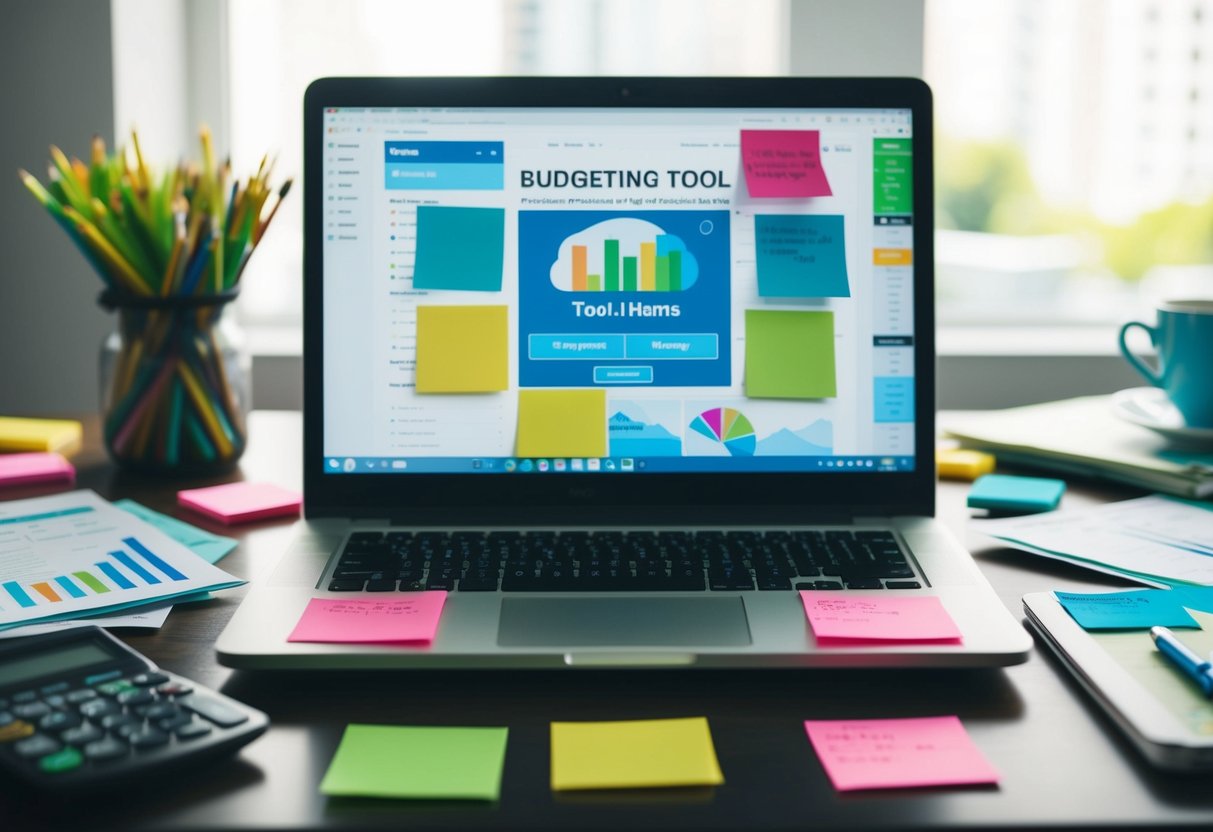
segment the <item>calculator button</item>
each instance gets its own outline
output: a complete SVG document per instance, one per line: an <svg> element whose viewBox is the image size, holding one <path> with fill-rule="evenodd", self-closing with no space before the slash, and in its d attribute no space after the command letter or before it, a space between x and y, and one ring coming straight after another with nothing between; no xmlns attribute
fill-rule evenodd
<svg viewBox="0 0 1213 832"><path fill-rule="evenodd" d="M8 700L0 697L0 711L4 711L8 708L9 704Z"/></svg>
<svg viewBox="0 0 1213 832"><path fill-rule="evenodd" d="M16 717L10 712L0 709L0 727L6 726L16 720Z"/></svg>
<svg viewBox="0 0 1213 832"><path fill-rule="evenodd" d="M91 701L86 702L80 706L79 710L82 716L89 719L98 720L104 717L114 714L121 713L122 708L113 701L105 699L96 699Z"/></svg>
<svg viewBox="0 0 1213 832"><path fill-rule="evenodd" d="M98 697L97 691L87 688L72 691L65 695L66 701L70 704L80 704Z"/></svg>
<svg viewBox="0 0 1213 832"><path fill-rule="evenodd" d="M184 696L191 693L192 689L189 685L178 682L169 682L159 686L156 691L163 696Z"/></svg>
<svg viewBox="0 0 1213 832"><path fill-rule="evenodd" d="M66 682L60 682L41 687L40 691L44 695L50 695L64 693L69 690L69 684Z"/></svg>
<svg viewBox="0 0 1213 832"><path fill-rule="evenodd" d="M119 737L124 738L128 738L132 735L144 729L144 724L139 720L129 723L125 723L116 728L113 733Z"/></svg>
<svg viewBox="0 0 1213 832"><path fill-rule="evenodd" d="M84 724L77 727L64 731L61 735L62 741L70 745L79 746L102 739L105 735L103 731L91 724Z"/></svg>
<svg viewBox="0 0 1213 832"><path fill-rule="evenodd" d="M178 727L174 731L175 736L181 740L191 739L203 736L210 733L213 728L200 721L195 720Z"/></svg>
<svg viewBox="0 0 1213 832"><path fill-rule="evenodd" d="M39 757L59 751L63 747L60 742L45 734L36 734L14 744L13 749L19 756L30 758Z"/></svg>
<svg viewBox="0 0 1213 832"><path fill-rule="evenodd" d="M156 721L176 716L181 712L177 705L170 702L164 702L163 701L152 705L145 709L142 715L150 721Z"/></svg>
<svg viewBox="0 0 1213 832"><path fill-rule="evenodd" d="M155 696L148 690L136 688L119 693L116 698L118 703L127 706L135 706L149 704L155 701Z"/></svg>
<svg viewBox="0 0 1213 832"><path fill-rule="evenodd" d="M62 708L66 707L67 703L65 696L59 694L44 696L43 702L53 708Z"/></svg>
<svg viewBox="0 0 1213 832"><path fill-rule="evenodd" d="M232 727L247 721L248 717L244 714L216 700L194 697L183 701L179 704L210 721L222 727Z"/></svg>
<svg viewBox="0 0 1213 832"><path fill-rule="evenodd" d="M116 730L127 725L138 724L140 721L128 714L122 713L115 713L104 717L101 721L101 727L107 730Z"/></svg>
<svg viewBox="0 0 1213 832"><path fill-rule="evenodd" d="M155 728L149 727L145 727L130 734L127 738L131 746L136 749L145 749L157 747L163 745L168 742L169 736L165 733Z"/></svg>
<svg viewBox="0 0 1213 832"><path fill-rule="evenodd" d="M34 726L30 723L22 720L16 720L3 727L0 727L0 743L5 743L23 739L34 734L35 730Z"/></svg>
<svg viewBox="0 0 1213 832"><path fill-rule="evenodd" d="M158 724L161 729L167 731L174 731L178 728L191 722L193 718L189 714L183 713L179 713L174 716L162 719Z"/></svg>
<svg viewBox="0 0 1213 832"><path fill-rule="evenodd" d="M82 721L81 717L76 713L69 711L55 711L41 718L38 724L39 728L44 731L62 731L78 727Z"/></svg>
<svg viewBox="0 0 1213 832"><path fill-rule="evenodd" d="M23 691L12 695L12 702L17 704L34 702L37 698L37 695L35 691Z"/></svg>
<svg viewBox="0 0 1213 832"><path fill-rule="evenodd" d="M157 672L140 673L132 678L132 682L139 687L149 687L166 683L171 679L167 674Z"/></svg>
<svg viewBox="0 0 1213 832"><path fill-rule="evenodd" d="M83 761L83 757L77 749L69 747L43 757L39 762L39 768L43 771L49 773L59 773L72 770L80 766Z"/></svg>
<svg viewBox="0 0 1213 832"><path fill-rule="evenodd" d="M84 745L83 751L85 758L95 761L99 761L115 759L126 755L129 749L126 743L113 738L107 738Z"/></svg>
<svg viewBox="0 0 1213 832"><path fill-rule="evenodd" d="M50 713L52 708L41 702L33 702L33 703L17 705L13 707L13 711L14 715L22 719L38 719Z"/></svg>
<svg viewBox="0 0 1213 832"><path fill-rule="evenodd" d="M102 694L108 696L116 696L124 691L132 689L134 687L130 680L126 679L116 679L116 680L103 683L96 686L96 689Z"/></svg>

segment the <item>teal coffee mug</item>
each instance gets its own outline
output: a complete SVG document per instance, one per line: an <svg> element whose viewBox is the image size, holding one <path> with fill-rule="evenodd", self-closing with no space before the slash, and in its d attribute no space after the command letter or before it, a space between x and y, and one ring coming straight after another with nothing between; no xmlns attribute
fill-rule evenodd
<svg viewBox="0 0 1213 832"><path fill-rule="evenodd" d="M1156 327L1134 321L1122 326L1119 333L1119 347L1126 360L1153 385L1163 389L1179 411L1189 427L1213 428L1213 300L1181 300L1164 302L1158 309L1158 321ZM1125 336L1134 327L1144 330L1158 352L1157 370L1151 368L1129 350Z"/></svg>

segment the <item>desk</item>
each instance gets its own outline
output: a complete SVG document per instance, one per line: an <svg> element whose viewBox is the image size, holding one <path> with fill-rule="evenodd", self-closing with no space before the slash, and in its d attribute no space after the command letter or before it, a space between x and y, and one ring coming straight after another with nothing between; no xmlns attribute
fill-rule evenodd
<svg viewBox="0 0 1213 832"><path fill-rule="evenodd" d="M220 593L213 602L176 608L160 631L123 637L162 666L263 709L274 722L269 732L237 756L190 775L178 788L154 788L95 804L49 806L12 793L0 794L0 829L11 830L310 828L876 829L1160 826L1213 829L1213 792L1209 777L1159 774L1143 762L1050 655L1036 649L1026 664L1003 670L857 671L297 672L234 672L217 665L211 646L244 593L239 589ZM510 730L501 802L496 805L325 799L316 789L346 723L353 721L405 724L506 725ZM699 716L708 716L726 784L714 789L559 796L548 790L549 721ZM1003 777L999 787L838 794L831 788L803 732L803 719L925 716L956 713ZM1118 586L1114 579L987 544L971 533L965 539L1008 608L1020 619L1022 593L1058 588L1081 590ZM240 466L244 477L300 487L301 420L298 413L253 413L249 449ZM223 481L161 482L116 472L105 460L94 419L77 462L80 485L113 499L129 497L172 514L176 488ZM221 563L232 573L255 580L272 568L290 539L290 523L265 523L238 529L241 545ZM939 485L940 516L958 533L965 533L964 483ZM1069 505L1135 496L1130 490L1073 488L1064 500ZM5 492L6 498L47 492Z"/></svg>

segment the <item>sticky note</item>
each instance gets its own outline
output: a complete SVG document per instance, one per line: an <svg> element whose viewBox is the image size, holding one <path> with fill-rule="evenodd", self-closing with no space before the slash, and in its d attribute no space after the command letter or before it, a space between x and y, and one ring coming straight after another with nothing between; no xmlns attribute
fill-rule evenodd
<svg viewBox="0 0 1213 832"><path fill-rule="evenodd" d="M358 597L346 599L310 599L300 619L287 640L291 642L330 643L428 643L433 641L447 594L445 590L432 590L384 597Z"/></svg>
<svg viewBox="0 0 1213 832"><path fill-rule="evenodd" d="M508 734L506 727L460 727L398 726L351 724L347 728L319 788L324 795L422 799L475 800L495 801L499 798Z"/></svg>
<svg viewBox="0 0 1213 832"><path fill-rule="evenodd" d="M748 194L755 198L805 198L833 195L821 162L819 131L814 130L742 130L740 138L742 162Z"/></svg>
<svg viewBox="0 0 1213 832"><path fill-rule="evenodd" d="M503 391L508 387L508 322L506 306L417 306L416 393L477 393Z"/></svg>
<svg viewBox="0 0 1213 832"><path fill-rule="evenodd" d="M715 785L723 783L723 776L718 763L706 718L695 718L603 722L551 723L551 789L558 790L645 788Z"/></svg>
<svg viewBox="0 0 1213 832"><path fill-rule="evenodd" d="M1181 594L1170 590L1141 590L1137 591L1098 593L1080 593L1054 592L1055 597L1080 626L1088 630L1127 629L1148 629L1153 626L1200 628L1198 622L1184 609Z"/></svg>
<svg viewBox="0 0 1213 832"><path fill-rule="evenodd" d="M72 420L37 419L12 417L0 417L0 451L28 451L57 452L69 455L79 448L82 436L82 427L80 422Z"/></svg>
<svg viewBox="0 0 1213 832"><path fill-rule="evenodd" d="M1169 591L1177 594L1177 600L1184 607L1204 612L1213 613L1213 587L1197 586L1175 586Z"/></svg>
<svg viewBox="0 0 1213 832"><path fill-rule="evenodd" d="M189 548L209 563L215 563L235 548L238 542L232 538L213 534L173 517L157 512L129 499L114 501L115 506L137 517L154 526L174 540Z"/></svg>
<svg viewBox="0 0 1213 832"><path fill-rule="evenodd" d="M847 720L809 720L804 723L809 740L833 785L839 791L987 784L998 783L999 775L974 743L956 715L926 718Z"/></svg>
<svg viewBox="0 0 1213 832"><path fill-rule="evenodd" d="M267 483L251 482L237 482L217 486L179 491L177 496L179 504L226 525L278 517L298 516L302 502L302 495L298 492Z"/></svg>
<svg viewBox="0 0 1213 832"><path fill-rule="evenodd" d="M519 394L516 454L522 457L601 457L606 455L607 444L606 393L603 389L567 390L520 390Z"/></svg>
<svg viewBox="0 0 1213 832"><path fill-rule="evenodd" d="M970 490L967 501L968 507L988 509L1001 512L1036 513L1053 510L1058 504L1065 490L1065 482L1057 479L990 474L977 478Z"/></svg>
<svg viewBox="0 0 1213 832"><path fill-rule="evenodd" d="M413 286L417 289L500 291L502 286L505 216L504 208L455 207L422 205L417 207L416 246Z"/></svg>
<svg viewBox="0 0 1213 832"><path fill-rule="evenodd" d="M58 453L35 452L30 453L0 454L0 487L59 481L69 484L74 482L76 473L74 466Z"/></svg>
<svg viewBox="0 0 1213 832"><path fill-rule="evenodd" d="M800 594L810 626L818 643L854 644L858 642L957 643L961 642L961 632L937 596L858 596L834 592L801 590Z"/></svg>
<svg viewBox="0 0 1213 832"><path fill-rule="evenodd" d="M997 461L991 454L969 449L950 448L937 450L936 457L938 476L942 479L962 480L971 482L984 475L993 472Z"/></svg>
<svg viewBox="0 0 1213 832"><path fill-rule="evenodd" d="M745 395L754 398L811 399L830 398L837 396L835 362L833 313L828 311L795 311L750 309L745 311Z"/></svg>
<svg viewBox="0 0 1213 832"><path fill-rule="evenodd" d="M758 292L760 297L850 297L845 251L844 220L842 215L759 214L754 217Z"/></svg>

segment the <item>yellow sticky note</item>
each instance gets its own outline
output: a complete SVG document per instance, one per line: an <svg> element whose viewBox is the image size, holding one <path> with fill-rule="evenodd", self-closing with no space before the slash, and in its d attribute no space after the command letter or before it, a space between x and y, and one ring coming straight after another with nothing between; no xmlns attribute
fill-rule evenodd
<svg viewBox="0 0 1213 832"><path fill-rule="evenodd" d="M706 717L697 718L579 723L551 723L551 789L556 790L667 787L717 785L725 782L715 752Z"/></svg>
<svg viewBox="0 0 1213 832"><path fill-rule="evenodd" d="M972 481L994 470L996 463L995 456L975 450L953 448L937 450L936 454L939 478Z"/></svg>
<svg viewBox="0 0 1213 832"><path fill-rule="evenodd" d="M606 395L605 389L574 389L570 390L519 390L517 442L516 452L519 457L606 457L607 445Z"/></svg>
<svg viewBox="0 0 1213 832"><path fill-rule="evenodd" d="M417 306L416 393L475 393L503 391L508 387L508 323L506 306Z"/></svg>
<svg viewBox="0 0 1213 832"><path fill-rule="evenodd" d="M79 421L7 417L0 417L0 451L51 452L70 454L79 448L82 435L82 427Z"/></svg>

